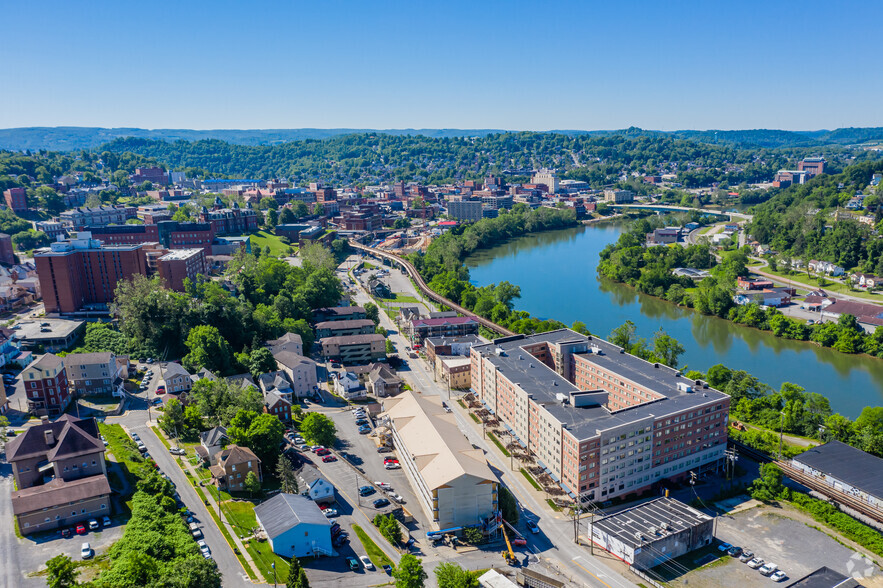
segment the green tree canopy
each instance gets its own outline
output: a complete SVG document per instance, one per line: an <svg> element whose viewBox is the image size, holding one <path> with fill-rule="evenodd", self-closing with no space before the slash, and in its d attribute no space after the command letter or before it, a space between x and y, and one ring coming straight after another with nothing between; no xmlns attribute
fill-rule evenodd
<svg viewBox="0 0 883 588"><path fill-rule="evenodd" d="M336 428L332 420L320 413L310 412L303 420L301 424L301 433L307 442L328 447L332 446L336 440Z"/></svg>
<svg viewBox="0 0 883 588"><path fill-rule="evenodd" d="M47 570L47 586L50 588L70 588L77 585L76 579L79 573L76 568L76 565L69 556L61 554L52 558L46 562Z"/></svg>
<svg viewBox="0 0 883 588"><path fill-rule="evenodd" d="M199 325L190 330L185 343L189 352L182 361L189 371L196 371L201 368L206 368L220 375L227 375L233 372L233 355L229 345L217 328L209 325Z"/></svg>
<svg viewBox="0 0 883 588"><path fill-rule="evenodd" d="M396 588L423 588L427 575L423 567L421 560L412 554L408 553L403 555L400 560L399 564L393 571L392 575L395 579L395 584Z"/></svg>

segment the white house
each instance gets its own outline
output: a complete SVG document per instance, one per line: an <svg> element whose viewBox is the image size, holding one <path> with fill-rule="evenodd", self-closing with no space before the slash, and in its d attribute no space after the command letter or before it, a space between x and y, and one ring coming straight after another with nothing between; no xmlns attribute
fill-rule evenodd
<svg viewBox="0 0 883 588"><path fill-rule="evenodd" d="M298 473L298 481L299 485L302 489L302 493L315 502L333 502L335 499L335 487L325 478L321 474L318 469L310 465L304 465Z"/></svg>
<svg viewBox="0 0 883 588"><path fill-rule="evenodd" d="M367 390L361 383L358 377L355 373L348 371L342 374L338 374L334 381L334 387L335 393L348 400L358 399L367 397Z"/></svg>

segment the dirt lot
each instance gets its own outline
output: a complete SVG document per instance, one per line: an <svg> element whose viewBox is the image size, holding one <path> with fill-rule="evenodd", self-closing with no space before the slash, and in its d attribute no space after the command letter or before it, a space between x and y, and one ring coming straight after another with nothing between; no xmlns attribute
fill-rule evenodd
<svg viewBox="0 0 883 588"><path fill-rule="evenodd" d="M721 516L717 520L716 535L718 539L753 551L757 557L776 564L787 573L786 585L823 565L844 574L860 577L863 585L872 588L883 588L883 573L879 565L843 545L850 542L841 538L835 540L833 531L827 529L823 532L812 527L822 527L809 517L794 509L760 506L745 511ZM680 564L690 569L705 564L670 581L668 585L698 587L739 586L743 588L769 588L774 583L737 559L724 555L718 558L715 550L703 550L679 559ZM668 568L669 575L674 571Z"/></svg>

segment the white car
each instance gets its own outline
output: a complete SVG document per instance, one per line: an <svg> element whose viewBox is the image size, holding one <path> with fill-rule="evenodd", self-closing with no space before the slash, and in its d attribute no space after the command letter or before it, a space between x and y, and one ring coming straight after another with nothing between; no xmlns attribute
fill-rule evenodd
<svg viewBox="0 0 883 588"><path fill-rule="evenodd" d="M386 470L391 470L400 469L400 465L397 463L386 463L384 466Z"/></svg>
<svg viewBox="0 0 883 588"><path fill-rule="evenodd" d="M769 576L775 572L778 568L777 564L769 562L764 565L758 570L761 574L765 576Z"/></svg>
<svg viewBox="0 0 883 588"><path fill-rule="evenodd" d="M777 571L770 575L770 579L776 582L780 582L784 580L787 576L784 571L781 570L777 570Z"/></svg>
<svg viewBox="0 0 883 588"><path fill-rule="evenodd" d="M389 484L385 482L378 481L374 481L375 485L384 490L389 491L393 490L393 487Z"/></svg>
<svg viewBox="0 0 883 588"><path fill-rule="evenodd" d="M91 558L95 554L93 550L88 542L84 542L81 546L81 559L87 559Z"/></svg>
<svg viewBox="0 0 883 588"><path fill-rule="evenodd" d="M373 564L370 560L367 555L364 555L359 558L366 570L374 570L375 568Z"/></svg>
<svg viewBox="0 0 883 588"><path fill-rule="evenodd" d="M200 550L203 554L210 553L210 550L208 546L204 540L200 540L196 542Z"/></svg>
<svg viewBox="0 0 883 588"><path fill-rule="evenodd" d="M325 517L327 518L331 518L339 516L339 512L335 509L329 508L322 511Z"/></svg>
<svg viewBox="0 0 883 588"><path fill-rule="evenodd" d="M755 558L751 560L746 564L752 569L757 569L764 565L764 560L760 558L755 557Z"/></svg>
<svg viewBox="0 0 883 588"><path fill-rule="evenodd" d="M389 495L391 499L400 504L404 504L405 500L401 495L390 493Z"/></svg>

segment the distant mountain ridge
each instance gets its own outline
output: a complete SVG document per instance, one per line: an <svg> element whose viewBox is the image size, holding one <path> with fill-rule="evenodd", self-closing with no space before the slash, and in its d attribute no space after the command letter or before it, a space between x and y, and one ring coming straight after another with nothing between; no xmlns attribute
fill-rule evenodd
<svg viewBox="0 0 883 588"><path fill-rule="evenodd" d="M503 129L362 129L346 128L252 129L248 130L226 129L207 130L80 127L23 127L0 129L0 149L19 151L29 150L72 151L83 149L93 149L119 138L130 137L167 141L216 139L233 144L251 146L272 145L293 141L312 139L320 140L341 135L371 133L394 135L420 135L433 138L468 137L483 137L491 134L511 132ZM736 144L746 147L772 148L783 147L809 147L835 144L844 145L883 140L883 127L846 128L812 131L791 131L771 129L731 130L702 130L654 131L633 127L620 130L552 130L547 133L600 136L621 134L642 135L664 135L706 143Z"/></svg>

